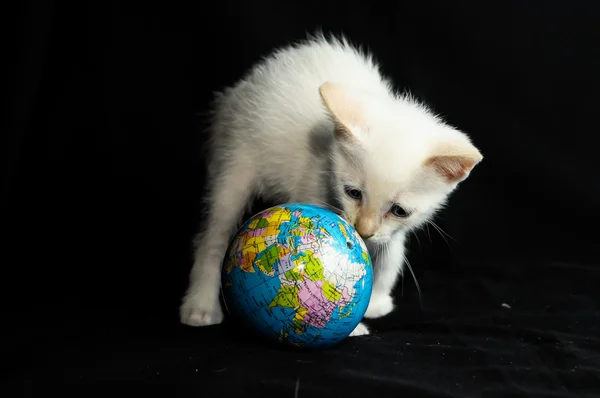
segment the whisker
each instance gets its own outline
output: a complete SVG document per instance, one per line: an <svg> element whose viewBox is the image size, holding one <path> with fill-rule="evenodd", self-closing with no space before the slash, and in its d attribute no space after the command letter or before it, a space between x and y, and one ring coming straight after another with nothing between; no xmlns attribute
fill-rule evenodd
<svg viewBox="0 0 600 398"><path fill-rule="evenodd" d="M422 292L420 286L418 282L415 274L410 263L405 255L403 255L404 260L407 266L407 267L412 275L414 281L418 292L420 301L421 309L424 309L423 302Z"/></svg>
<svg viewBox="0 0 600 398"><path fill-rule="evenodd" d="M410 232L414 235L417 240L419 247L420 250L422 250L419 237L418 236L416 232L412 230Z"/></svg>
<svg viewBox="0 0 600 398"><path fill-rule="evenodd" d="M427 222L431 224L436 230L444 240L448 247L451 248L451 246L447 239L446 239L445 235L447 236L455 242L459 243L458 242L448 234L440 228L437 224L430 220L427 220Z"/></svg>
<svg viewBox="0 0 600 398"><path fill-rule="evenodd" d="M429 224L428 223L424 224L426 225L427 232L429 240L430 240L430 245L432 242L429 228Z"/></svg>
<svg viewBox="0 0 600 398"><path fill-rule="evenodd" d="M441 227L431 220L430 221L434 226L438 228L439 231L447 236L455 242L458 243L458 241L444 231Z"/></svg>
<svg viewBox="0 0 600 398"><path fill-rule="evenodd" d="M405 275L403 271L400 273L401 281L401 298L403 297L404 291L404 287Z"/></svg>
<svg viewBox="0 0 600 398"><path fill-rule="evenodd" d="M376 244L372 246L373 255L372 253L372 255L374 258L375 259L379 258L379 256L381 253L381 249L380 245Z"/></svg>
<svg viewBox="0 0 600 398"><path fill-rule="evenodd" d="M434 228L441 236L449 247L450 247L450 245L448 241L435 224L431 224ZM430 221L427 222L430 223Z"/></svg>
<svg viewBox="0 0 600 398"><path fill-rule="evenodd" d="M387 258L387 254L389 243L389 241L386 241L381 244L380 245L380 251L381 255L386 256Z"/></svg>
<svg viewBox="0 0 600 398"><path fill-rule="evenodd" d="M386 243L380 245L380 252L382 256L387 258L387 253L389 249L388 248L388 242L384 242Z"/></svg>

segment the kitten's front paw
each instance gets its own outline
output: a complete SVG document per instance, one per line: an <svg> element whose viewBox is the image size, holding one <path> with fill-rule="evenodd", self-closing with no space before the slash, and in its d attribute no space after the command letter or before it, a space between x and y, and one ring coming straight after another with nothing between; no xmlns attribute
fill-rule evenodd
<svg viewBox="0 0 600 398"><path fill-rule="evenodd" d="M367 327L364 323L359 323L355 328L350 334L349 337L355 337L365 335L369 335L370 333L369 329Z"/></svg>
<svg viewBox="0 0 600 398"><path fill-rule="evenodd" d="M219 324L223 321L223 313L219 302L217 300L214 304L200 295L196 294L185 298L183 303L180 308L180 320L183 324L196 327L201 326L207 326Z"/></svg>
<svg viewBox="0 0 600 398"><path fill-rule="evenodd" d="M393 311L394 307L393 300L390 295L373 295L368 306L365 316L367 318L378 318L386 315Z"/></svg>

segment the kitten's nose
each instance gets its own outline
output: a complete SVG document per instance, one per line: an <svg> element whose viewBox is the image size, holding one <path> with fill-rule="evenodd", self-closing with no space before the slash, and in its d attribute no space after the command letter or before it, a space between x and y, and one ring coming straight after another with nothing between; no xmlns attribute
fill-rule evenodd
<svg viewBox="0 0 600 398"><path fill-rule="evenodd" d="M358 233L363 239L367 239L373 236L377 229L377 225L375 221L371 218L358 218L355 227Z"/></svg>

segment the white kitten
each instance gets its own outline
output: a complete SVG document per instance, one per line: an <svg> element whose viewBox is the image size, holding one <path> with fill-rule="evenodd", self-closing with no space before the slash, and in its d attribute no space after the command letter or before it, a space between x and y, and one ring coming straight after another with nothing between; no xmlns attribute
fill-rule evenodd
<svg viewBox="0 0 600 398"><path fill-rule="evenodd" d="M257 197L276 202L300 202L341 207L344 217L354 225L369 247L374 263L374 282L372 298L366 314L367 318L382 317L394 309L391 292L403 268L405 234L411 229L419 227L444 204L448 196L483 157L465 134L445 124L424 106L406 97L392 92L391 86L380 74L371 56L351 47L345 39L326 38L319 34L301 43L280 49L259 63L240 82L216 95L210 129L209 187L207 229L200 233L188 290L180 310L181 321L187 325L202 326L220 323L224 317L219 302L221 264L229 241L249 204ZM362 322L351 335L369 334L367 327Z"/></svg>

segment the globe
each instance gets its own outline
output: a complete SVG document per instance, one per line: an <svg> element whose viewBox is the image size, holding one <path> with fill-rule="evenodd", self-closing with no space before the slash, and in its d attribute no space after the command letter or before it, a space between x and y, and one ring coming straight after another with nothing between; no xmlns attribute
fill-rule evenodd
<svg viewBox="0 0 600 398"><path fill-rule="evenodd" d="M372 289L372 262L364 241L350 224L333 212L320 206L292 203L269 208L248 219L237 232L231 241L225 256L222 272L222 293L226 309L232 318L259 335L273 342L306 349L332 347L345 340L363 318L370 300Z"/></svg>

